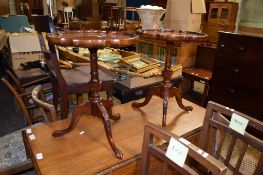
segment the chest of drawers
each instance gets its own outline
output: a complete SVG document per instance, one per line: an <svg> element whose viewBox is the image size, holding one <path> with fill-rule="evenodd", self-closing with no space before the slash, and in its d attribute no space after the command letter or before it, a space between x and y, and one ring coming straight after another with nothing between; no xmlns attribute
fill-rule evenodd
<svg viewBox="0 0 263 175"><path fill-rule="evenodd" d="M246 34L236 33L223 32L219 32L219 36L218 47L216 57L214 64L212 80L211 80L209 92L209 100L217 102L235 109L259 119L263 122L263 36L258 35L258 36Z"/></svg>

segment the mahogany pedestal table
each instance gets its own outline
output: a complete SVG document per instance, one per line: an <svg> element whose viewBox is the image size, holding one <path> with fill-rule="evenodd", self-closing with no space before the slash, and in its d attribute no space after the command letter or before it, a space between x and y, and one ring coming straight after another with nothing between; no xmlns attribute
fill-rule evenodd
<svg viewBox="0 0 263 175"><path fill-rule="evenodd" d="M122 160L122 152L118 149L113 140L112 136L111 125L109 116L108 112L111 112L111 106L109 100L102 100L99 93L102 87L102 84L99 78L98 74L97 51L99 48L110 47L120 47L133 45L135 43L137 36L131 34L118 32L110 32L102 31L91 30L87 31L76 31L59 33L55 34L51 34L47 35L47 40L48 40L51 52L54 52L54 45L81 47L89 48L90 54L90 73L91 77L86 90L90 93L89 101L82 105L77 106L74 112L73 112L70 124L67 128L53 132L53 137L59 137L69 132L74 129L78 121L81 114L86 114L95 116L99 116L103 122L105 132L109 143L117 158ZM109 115L114 118L110 118L112 119L117 120L121 117L117 116Z"/></svg>
<svg viewBox="0 0 263 175"><path fill-rule="evenodd" d="M207 41L208 36L205 34L201 33L189 32L185 32L173 30L165 29L161 30L150 29L146 30L137 30L137 34L142 38L151 39L161 40L165 40L167 43L167 49L165 63L165 67L162 73L163 81L164 82L160 85L151 87L146 95L145 100L141 103L135 102L131 105L136 108L142 107L148 104L150 101L153 95L160 96L158 97L163 98L163 112L162 127L166 127L166 118L167 114L168 102L169 97L175 97L178 105L180 108L186 111L192 111L193 108L190 106L184 106L182 102L182 96L180 90L177 88L172 86L171 79L173 72L171 69L171 65L173 46L176 45L174 44L179 45L183 42L202 42Z"/></svg>

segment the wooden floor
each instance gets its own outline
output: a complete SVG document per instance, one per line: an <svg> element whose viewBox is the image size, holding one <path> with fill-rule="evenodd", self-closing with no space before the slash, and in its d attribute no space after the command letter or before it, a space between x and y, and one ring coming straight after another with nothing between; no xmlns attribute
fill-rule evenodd
<svg viewBox="0 0 263 175"><path fill-rule="evenodd" d="M60 121L47 125L40 126L31 130L36 137L36 140L30 141L27 134L26 139L31 148L31 154L35 156L38 152L43 154L43 160L38 160L34 159L37 172L46 175L60 175L73 174L77 175L84 174L98 174L96 173L106 174L118 168L137 157L141 151L144 129L144 124L149 121L154 123L160 125L162 120L162 99L154 96L150 103L146 106L140 109L135 109L131 107L131 103L115 106L113 109L113 113L121 113L121 120L112 123L113 137L116 143L122 151L124 155L122 160L116 159L107 141L104 131L102 122L99 118L91 116L83 116L75 129L70 133L59 138L53 138L51 135L53 131L68 126L69 120ZM177 106L174 97L169 102L167 122L167 129L178 135L184 134L201 126L204 119L205 109L190 102L184 100L184 104L193 106L193 111L189 113L183 111ZM84 135L80 135L81 131L85 131Z"/></svg>

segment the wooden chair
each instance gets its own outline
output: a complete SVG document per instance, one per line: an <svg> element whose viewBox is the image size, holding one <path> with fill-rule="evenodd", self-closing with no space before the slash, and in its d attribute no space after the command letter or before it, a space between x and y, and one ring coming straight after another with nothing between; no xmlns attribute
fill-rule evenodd
<svg viewBox="0 0 263 175"><path fill-rule="evenodd" d="M32 94L31 93L31 92L34 86L37 85L46 83L50 82L50 81L49 77L46 77L40 78L36 80L25 83L21 83L18 78L14 71L12 70L6 70L5 72L9 79L9 80L14 88L16 89L17 93L21 95L26 93ZM23 95L22 98L25 104L28 106L32 105L30 101L30 96L24 95Z"/></svg>
<svg viewBox="0 0 263 175"><path fill-rule="evenodd" d="M43 88L41 85L39 85L35 87L32 92L32 98L35 104L40 107L40 109L42 113L45 117L45 118L49 118L51 122L53 122L57 120L57 114L55 108L52 104L46 102L48 101L46 100Z"/></svg>
<svg viewBox="0 0 263 175"><path fill-rule="evenodd" d="M263 122L257 120L253 118L234 110L216 103L212 102L208 102L208 104L202 129L200 133L198 145L201 149L205 150L218 159L224 163L228 168L228 172L232 172L234 174L242 174L247 175L251 174L262 175L263 173L263 141L247 132L243 135L235 131L229 127L229 120L224 116L232 116L233 112L249 120L248 125L248 129L253 130L254 133L263 133Z"/></svg>
<svg viewBox="0 0 263 175"><path fill-rule="evenodd" d="M202 106L205 106L207 101L206 102L207 93L208 95L209 83L210 79L211 81L212 76L212 72L215 56L216 49L212 47L200 46L198 46L197 51L195 65L190 67L184 68L182 74L184 78L191 80L190 91L193 91L194 81L197 81L205 85L204 90L203 92L200 101L199 99L197 104L198 104ZM186 94L183 94L186 99L187 98Z"/></svg>
<svg viewBox="0 0 263 175"><path fill-rule="evenodd" d="M139 175L145 175L149 173L149 169L151 162L151 157L154 157L160 160L162 163L161 173L155 171L153 174L168 174L170 169L167 167L171 166L173 174L184 174L182 175L191 174L199 174L195 171L195 167L191 167L185 163L183 167L181 167L169 159L165 154L165 150L158 146L154 145L154 140L163 140L168 143L172 136L175 139L180 142L189 149L188 153L187 158L191 158L195 160L210 172L215 175L222 175L226 173L227 168L220 162L210 155L204 156L198 152L200 149L191 143L187 144L183 143L180 138L176 135L151 123L146 123L145 126L144 140L143 143L141 163L140 171Z"/></svg>
<svg viewBox="0 0 263 175"><path fill-rule="evenodd" d="M32 116L34 111L32 110L36 110L38 107L32 104L29 104L29 105L22 99L30 99L31 97L31 92L27 93L23 93L19 94L15 87L14 87L7 81L5 77L2 77L1 80L2 82L7 88L15 98L17 100L18 104L20 107L22 111L24 117L27 124L28 125L32 125L32 124L37 122L46 120L47 121L51 121L51 120L40 115L41 116Z"/></svg>
<svg viewBox="0 0 263 175"><path fill-rule="evenodd" d="M121 23L123 19L124 14L124 7L115 5L114 3L103 3L102 8L102 19L107 21L108 22L108 26L109 30L119 31L121 28Z"/></svg>
<svg viewBox="0 0 263 175"><path fill-rule="evenodd" d="M124 10L124 18L123 16L124 30L127 31L136 31L136 28L137 30L140 24L140 19L136 20L135 19L135 14L137 13L136 8L138 7L125 7ZM127 19L127 15L130 14L132 15L131 19Z"/></svg>
<svg viewBox="0 0 263 175"><path fill-rule="evenodd" d="M59 65L56 54L52 53L47 53L47 51L44 55L50 72L50 76L52 85L53 97L53 103L57 111L58 107L58 103L60 103L61 115L61 119L64 119L68 117L69 107L68 95L73 94L82 95L80 94L88 93L90 76L90 66L82 66L75 69L69 70L60 70ZM113 93L113 79L106 74L100 71L99 75L102 82L102 87L101 91L106 91L107 98L111 103L104 104L109 111L110 118L118 119L120 118L116 114L116 118L112 115L111 109L112 108L108 107L113 105L112 99Z"/></svg>
<svg viewBox="0 0 263 175"><path fill-rule="evenodd" d="M22 131L35 126L43 123L38 123L28 127L6 135L1 137L0 138L0 153L1 157L0 166L0 174L3 175L16 174L30 169L33 168L32 163L29 157L27 156L22 136ZM55 121L57 117L56 112L54 106L46 102L46 99L44 95L44 91L41 85L37 85L32 92L32 96L35 103L41 108L44 113L45 118L48 119L47 122L51 122ZM18 97L19 103L23 109L26 109L25 105L20 97L16 93L16 91L12 90L17 97ZM29 115L26 110L22 110L25 116L29 118ZM4 79L2 79L2 83L3 82L8 86L12 86Z"/></svg>

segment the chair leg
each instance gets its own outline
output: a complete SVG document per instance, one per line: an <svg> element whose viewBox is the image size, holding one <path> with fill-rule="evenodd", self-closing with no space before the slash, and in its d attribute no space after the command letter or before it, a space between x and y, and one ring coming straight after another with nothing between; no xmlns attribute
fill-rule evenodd
<svg viewBox="0 0 263 175"><path fill-rule="evenodd" d="M206 80L204 89L200 102L201 106L205 106L206 100L207 94L208 96L209 82L207 81Z"/></svg>
<svg viewBox="0 0 263 175"><path fill-rule="evenodd" d="M83 101L83 97L84 99L83 94L76 94L77 105L81 104Z"/></svg>
<svg viewBox="0 0 263 175"><path fill-rule="evenodd" d="M61 111L61 119L63 119L67 118L69 110L69 105L68 98L67 94L63 94L61 97L60 105Z"/></svg>

